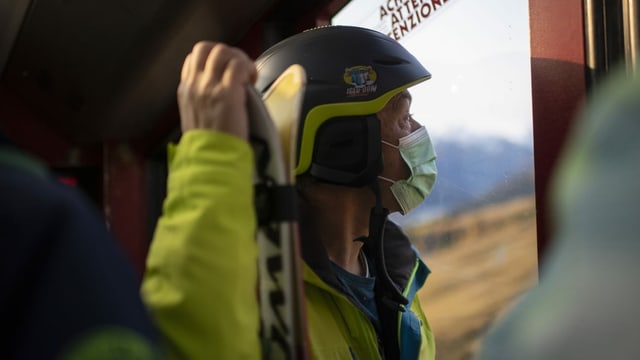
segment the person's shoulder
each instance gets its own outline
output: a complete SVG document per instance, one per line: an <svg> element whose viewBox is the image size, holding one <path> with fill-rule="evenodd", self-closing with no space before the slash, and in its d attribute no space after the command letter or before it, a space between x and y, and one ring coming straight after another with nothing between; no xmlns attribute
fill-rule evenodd
<svg viewBox="0 0 640 360"><path fill-rule="evenodd" d="M0 229L7 238L21 239L23 241L30 239L37 241L55 236L54 230L67 227L72 223L95 228L103 226L99 220L98 210L84 194L77 189L59 182L55 178L44 165L18 150L3 147L2 152L6 155L4 161L0 161L0 211Z"/></svg>
<svg viewBox="0 0 640 360"><path fill-rule="evenodd" d="M408 236L399 224L388 218L385 224L385 236L387 237L403 239L408 239Z"/></svg>
<svg viewBox="0 0 640 360"><path fill-rule="evenodd" d="M65 209L87 209L87 199L76 189L70 187L59 182L48 172L37 174L19 167L3 165L0 165L0 193L3 200L2 208L9 210L10 208L12 214L18 215L24 212L33 215L44 212L57 213Z"/></svg>

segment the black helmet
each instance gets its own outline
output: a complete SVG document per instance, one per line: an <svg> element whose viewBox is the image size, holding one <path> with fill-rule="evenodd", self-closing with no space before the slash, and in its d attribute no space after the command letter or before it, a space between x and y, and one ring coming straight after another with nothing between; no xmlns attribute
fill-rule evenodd
<svg viewBox="0 0 640 360"><path fill-rule="evenodd" d="M393 39L386 35L370 29L350 26L327 26L308 30L288 38L272 46L256 59L258 74L256 88L263 93L286 68L293 64L301 64L306 71L307 81L298 136L298 152L296 174L300 175L309 171L312 176L325 181L352 186L361 186L371 183L381 170L380 139L379 121L375 115L395 95L416 84L429 79L431 75L414 56Z"/></svg>

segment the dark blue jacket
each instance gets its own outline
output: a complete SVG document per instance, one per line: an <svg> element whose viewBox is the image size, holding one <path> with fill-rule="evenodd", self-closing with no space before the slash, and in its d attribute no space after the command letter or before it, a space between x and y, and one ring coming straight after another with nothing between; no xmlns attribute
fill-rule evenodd
<svg viewBox="0 0 640 360"><path fill-rule="evenodd" d="M57 182L40 163L20 152L5 139L0 138L0 321L4 334L0 339L0 359L94 358L154 358L155 341L151 323L138 296L138 282L131 266L107 231L104 221L91 202L75 189Z"/></svg>

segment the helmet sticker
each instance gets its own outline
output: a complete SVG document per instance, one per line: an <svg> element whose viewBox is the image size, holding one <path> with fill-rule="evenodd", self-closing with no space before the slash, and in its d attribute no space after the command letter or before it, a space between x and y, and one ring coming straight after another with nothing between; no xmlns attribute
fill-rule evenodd
<svg viewBox="0 0 640 360"><path fill-rule="evenodd" d="M346 97L365 96L376 92L377 88L376 82L377 78L377 74L372 66L365 66L359 65L346 68L343 77L344 82L351 86L346 89Z"/></svg>

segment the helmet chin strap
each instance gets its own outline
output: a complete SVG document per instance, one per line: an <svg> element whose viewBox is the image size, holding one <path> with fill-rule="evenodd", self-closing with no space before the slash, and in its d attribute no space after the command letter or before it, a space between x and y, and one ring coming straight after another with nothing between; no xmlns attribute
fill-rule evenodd
<svg viewBox="0 0 640 360"><path fill-rule="evenodd" d="M382 206L382 202L379 183L378 179L374 179L370 185L376 199L376 204L371 210L369 224L369 235L366 244L369 249L374 261L376 269L376 275L380 281L376 291L380 293L382 303L394 310L401 311L405 311L404 305L408 304L408 301L392 281L387 271L384 254L384 229L389 211Z"/></svg>

